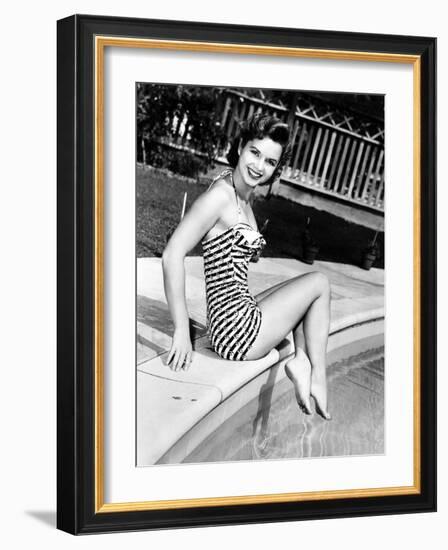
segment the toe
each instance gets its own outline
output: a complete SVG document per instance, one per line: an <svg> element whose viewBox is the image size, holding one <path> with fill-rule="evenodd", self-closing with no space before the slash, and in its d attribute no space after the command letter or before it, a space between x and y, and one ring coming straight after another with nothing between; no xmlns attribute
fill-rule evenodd
<svg viewBox="0 0 448 550"><path fill-rule="evenodd" d="M332 418L329 412L328 414L328 411L320 410L316 411L322 416L322 418L328 421L332 419Z"/></svg>

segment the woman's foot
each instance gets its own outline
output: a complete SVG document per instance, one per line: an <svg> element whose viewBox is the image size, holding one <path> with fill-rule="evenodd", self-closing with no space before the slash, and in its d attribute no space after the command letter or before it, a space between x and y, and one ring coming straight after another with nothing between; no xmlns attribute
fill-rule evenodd
<svg viewBox="0 0 448 550"><path fill-rule="evenodd" d="M299 347L299 353L285 364L285 373L292 382L294 386L297 402L301 410L306 414L310 415L311 413L310 395L311 385L311 365L309 360L305 353Z"/></svg>
<svg viewBox="0 0 448 550"><path fill-rule="evenodd" d="M327 409L327 392L326 375L324 371L323 374L317 374L314 368L311 378L311 383L310 396L314 399L315 403L316 411L320 416L326 420L331 420L331 416Z"/></svg>

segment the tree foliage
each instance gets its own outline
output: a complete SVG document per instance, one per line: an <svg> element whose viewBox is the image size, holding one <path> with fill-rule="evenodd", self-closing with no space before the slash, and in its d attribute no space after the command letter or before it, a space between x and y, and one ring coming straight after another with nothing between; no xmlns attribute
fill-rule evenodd
<svg viewBox="0 0 448 550"><path fill-rule="evenodd" d="M140 159L149 164L166 167L185 175L196 175L200 170L204 171L210 166L225 144L225 140L219 119L222 89L192 86L139 83L137 87L137 131L138 153ZM165 144L173 144L179 148L167 148ZM202 154L197 157L192 151Z"/></svg>

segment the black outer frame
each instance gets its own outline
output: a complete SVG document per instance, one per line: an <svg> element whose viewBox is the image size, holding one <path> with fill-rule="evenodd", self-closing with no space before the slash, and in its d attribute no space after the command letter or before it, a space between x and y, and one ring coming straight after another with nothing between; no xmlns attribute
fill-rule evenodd
<svg viewBox="0 0 448 550"><path fill-rule="evenodd" d="M436 511L436 179L436 38L263 27L78 15L57 21L57 90L58 94L57 121L58 148L57 157L58 196L57 200L58 260L57 313L58 317L57 426L58 445L57 458L57 527L72 534L315 519ZM421 57L421 390L421 494L409 495L279 503L254 504L148 511L94 513L94 480L94 265L94 157L95 151L94 102L94 35L212 42L417 55Z"/></svg>

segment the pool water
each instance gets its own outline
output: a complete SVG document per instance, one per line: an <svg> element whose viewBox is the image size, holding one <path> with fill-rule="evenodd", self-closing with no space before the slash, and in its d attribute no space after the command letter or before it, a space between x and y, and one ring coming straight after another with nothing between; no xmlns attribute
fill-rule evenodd
<svg viewBox="0 0 448 550"><path fill-rule="evenodd" d="M315 413L310 416L303 414L298 407L291 382L285 378L273 387L268 387L223 423L221 427L210 435L189 455L185 458L184 462L205 462L251 460L384 454L384 347L375 347L329 364L327 368L329 403L332 420L328 422Z"/></svg>

